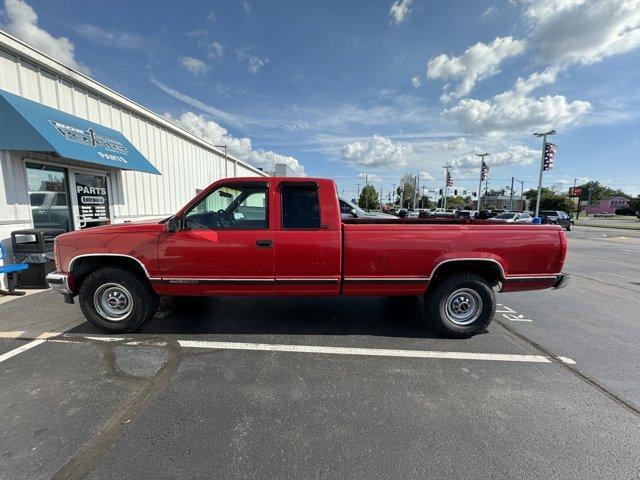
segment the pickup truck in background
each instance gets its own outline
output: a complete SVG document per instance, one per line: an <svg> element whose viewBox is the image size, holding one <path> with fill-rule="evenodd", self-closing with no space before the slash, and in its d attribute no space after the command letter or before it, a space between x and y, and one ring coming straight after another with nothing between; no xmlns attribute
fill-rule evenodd
<svg viewBox="0 0 640 480"><path fill-rule="evenodd" d="M567 248L566 235L558 225L493 224L489 221L449 218L434 219L404 218L362 218L342 219L336 184L331 180L315 178L225 178L206 188L176 214L164 220L111 225L72 232L58 236L55 243L56 272L47 275L48 284L63 293L69 303L78 295L82 312L91 323L108 332L129 332L138 329L155 314L161 295L198 296L240 295L315 296L359 295L392 296L423 296L427 315L442 335L465 338L488 327L496 306L495 290L506 292L564 287L570 278L562 274Z"/></svg>

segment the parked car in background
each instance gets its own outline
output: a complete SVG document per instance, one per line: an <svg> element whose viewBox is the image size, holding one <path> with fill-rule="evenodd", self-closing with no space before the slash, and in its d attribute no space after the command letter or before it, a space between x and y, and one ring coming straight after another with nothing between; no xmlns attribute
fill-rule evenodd
<svg viewBox="0 0 640 480"><path fill-rule="evenodd" d="M341 198L339 200L341 217L342 219L357 218L395 218L394 215L389 214L377 211L373 211L367 212L351 202L350 202Z"/></svg>
<svg viewBox="0 0 640 480"><path fill-rule="evenodd" d="M477 217L478 211L476 210L459 210L456 215L459 218L475 218Z"/></svg>
<svg viewBox="0 0 640 480"><path fill-rule="evenodd" d="M533 218L530 214L526 212L522 213L514 212L504 212L492 218L493 221L507 223L513 223L524 224L533 222Z"/></svg>
<svg viewBox="0 0 640 480"><path fill-rule="evenodd" d="M65 192L50 191L33 191L29 193L32 217L35 225L39 228L53 228L62 229L66 231L70 231L69 209L67 195Z"/></svg>
<svg viewBox="0 0 640 480"><path fill-rule="evenodd" d="M560 225L568 231L571 231L573 228L574 222L569 214L562 211L540 210L540 216L543 222L544 223Z"/></svg>

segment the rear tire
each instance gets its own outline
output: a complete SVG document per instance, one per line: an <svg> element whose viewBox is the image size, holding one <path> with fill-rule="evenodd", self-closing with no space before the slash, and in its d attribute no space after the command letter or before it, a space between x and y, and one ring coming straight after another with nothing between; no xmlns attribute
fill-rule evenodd
<svg viewBox="0 0 640 480"><path fill-rule="evenodd" d="M571 231L573 230L573 226L572 224L568 224L566 228L566 231Z"/></svg>
<svg viewBox="0 0 640 480"><path fill-rule="evenodd" d="M138 329L156 313L158 306L159 298L153 290L147 280L126 269L117 267L105 267L92 272L82 283L79 294L80 306L84 315L90 323L102 330L112 333L123 333L132 332Z"/></svg>
<svg viewBox="0 0 640 480"><path fill-rule="evenodd" d="M496 304L495 293L487 281L482 277L469 273L458 273L450 276L442 280L433 291L429 292L425 295L425 309L432 324L442 335L453 338L467 338L486 329L492 319L495 312Z"/></svg>

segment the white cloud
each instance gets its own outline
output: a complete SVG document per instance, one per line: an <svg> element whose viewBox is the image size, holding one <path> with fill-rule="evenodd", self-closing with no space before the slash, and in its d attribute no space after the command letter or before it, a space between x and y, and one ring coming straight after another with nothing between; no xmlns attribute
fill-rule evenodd
<svg viewBox="0 0 640 480"><path fill-rule="evenodd" d="M120 31L112 29L105 29L97 25L89 24L81 24L73 28L77 33L93 43L105 46L122 48L144 50L147 46L147 42L139 36L131 32L125 31Z"/></svg>
<svg viewBox="0 0 640 480"><path fill-rule="evenodd" d="M540 151L535 150L520 144L514 144L509 146L506 150L492 154L484 159L490 168L511 165L529 165L540 159ZM477 152L470 152L456 158L452 162L453 167L459 170L466 170L479 169L481 164L481 158L475 154Z"/></svg>
<svg viewBox="0 0 640 480"><path fill-rule="evenodd" d="M442 143L442 147L446 150L459 150L466 149L467 147L467 142L465 137L459 137Z"/></svg>
<svg viewBox="0 0 640 480"><path fill-rule="evenodd" d="M508 37L497 37L489 44L479 42L466 50L463 54L457 57L444 54L439 55L429 60L427 67L427 77L431 79L440 79L445 80L450 79L461 80L453 91L449 91L449 87L445 84L445 91L440 100L445 101L463 97L471 91L477 82L498 73L500 64L506 59L520 54L525 49L525 42Z"/></svg>
<svg viewBox="0 0 640 480"><path fill-rule="evenodd" d="M421 181L422 180L426 181L429 180L434 180L434 178L432 175L425 171L420 171L419 176Z"/></svg>
<svg viewBox="0 0 640 480"><path fill-rule="evenodd" d="M394 168L406 166L408 159L413 158L414 153L410 146L394 143L388 138L375 135L365 141L357 141L344 146L340 151L343 159L352 164L371 167L385 167Z"/></svg>
<svg viewBox="0 0 640 480"><path fill-rule="evenodd" d="M211 9L209 13L207 16L207 20L212 23L215 23L216 21L216 16L214 11L212 10Z"/></svg>
<svg viewBox="0 0 640 480"><path fill-rule="evenodd" d="M490 7L486 9L482 15L483 18L485 18L493 15L497 13L497 8L494 6L490 6Z"/></svg>
<svg viewBox="0 0 640 480"><path fill-rule="evenodd" d="M541 60L552 65L563 67L576 63L587 64L598 62L607 57L631 51L640 45L640 1L636 0L520 0L525 6L524 16L532 25L530 41L539 54Z"/></svg>
<svg viewBox="0 0 640 480"><path fill-rule="evenodd" d="M89 73L89 69L76 60L73 43L66 37L55 37L43 29L38 24L38 16L32 7L23 0L5 0L4 7L4 12L8 21L2 28L12 35L43 52L67 66L75 69L84 73Z"/></svg>
<svg viewBox="0 0 640 480"><path fill-rule="evenodd" d="M205 73L210 70L210 67L202 61L193 57L186 56L184 57L180 57L179 60L183 67L195 75L201 75Z"/></svg>
<svg viewBox="0 0 640 480"><path fill-rule="evenodd" d="M526 78L518 77L515 84L515 90L523 94L528 94L542 85L554 83L558 73L557 68L550 67L542 72L535 72Z"/></svg>
<svg viewBox="0 0 640 480"><path fill-rule="evenodd" d="M164 92L174 98L202 111L227 124L237 127L242 127L249 123L256 123L253 119L225 112L172 88L152 77L150 81Z"/></svg>
<svg viewBox="0 0 640 480"><path fill-rule="evenodd" d="M251 13L252 8L250 4L245 0L246 1L243 1L242 5L245 12L246 14Z"/></svg>
<svg viewBox="0 0 640 480"><path fill-rule="evenodd" d="M419 77L417 76L413 76L411 80L413 87L417 88L420 87L421 83Z"/></svg>
<svg viewBox="0 0 640 480"><path fill-rule="evenodd" d="M382 179L379 175L371 173L359 173L358 178L366 180L364 181L373 182L377 182L382 181Z"/></svg>
<svg viewBox="0 0 640 480"><path fill-rule="evenodd" d="M407 19L409 14L411 11L411 6L414 0L396 0L391 6L389 11L389 15L392 19L391 22L398 25L402 23Z"/></svg>
<svg viewBox="0 0 640 480"><path fill-rule="evenodd" d="M493 136L501 136L509 132L531 132L535 129L556 128L560 126L574 123L591 109L591 103L584 101L569 101L562 95L549 95L538 98L526 96L522 91L510 90L495 96L489 100L463 99L455 106L443 112L444 117L454 120L464 131Z"/></svg>
<svg viewBox="0 0 640 480"><path fill-rule="evenodd" d="M253 149L252 140L246 137L238 138L234 137L223 127L214 121L208 119L202 115L187 111L182 113L179 117L173 117L170 115L165 115L169 120L189 131L213 145L227 145L230 153L240 159L265 170L273 170L276 163L286 163L295 175L304 175L304 168L294 157L281 155L271 151L267 151L260 149Z"/></svg>
<svg viewBox="0 0 640 480"><path fill-rule="evenodd" d="M239 60L247 63L247 67L249 72L253 74L257 74L265 65L269 63L269 59L265 57L266 58L261 58L254 54L250 53L249 48L243 48L236 51Z"/></svg>
<svg viewBox="0 0 640 480"><path fill-rule="evenodd" d="M223 57L224 55L224 49L222 45L217 41L213 41L209 46L209 50L207 54L208 58L211 59L218 59Z"/></svg>

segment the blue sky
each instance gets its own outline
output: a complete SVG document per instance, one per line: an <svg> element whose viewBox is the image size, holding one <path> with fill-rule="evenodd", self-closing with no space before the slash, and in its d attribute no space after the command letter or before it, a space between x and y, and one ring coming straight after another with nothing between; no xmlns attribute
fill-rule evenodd
<svg viewBox="0 0 640 480"><path fill-rule="evenodd" d="M298 1L130 1L80 2L76 1L4 0L1 28L214 143L226 143L239 157L268 170L274 162L287 162L299 173L336 178L345 197L352 198L365 173L385 193L405 173L420 174L429 189L442 187L444 163L451 164L456 187L476 190L479 169L475 153L489 151L490 187L503 188L514 175L531 188L537 182L540 142L531 133L553 127L560 133L551 140L559 146L554 171L545 174L544 184L564 189L576 178L598 180L633 194L640 194L639 137L640 0L544 0L428 1L424 0Z"/></svg>

